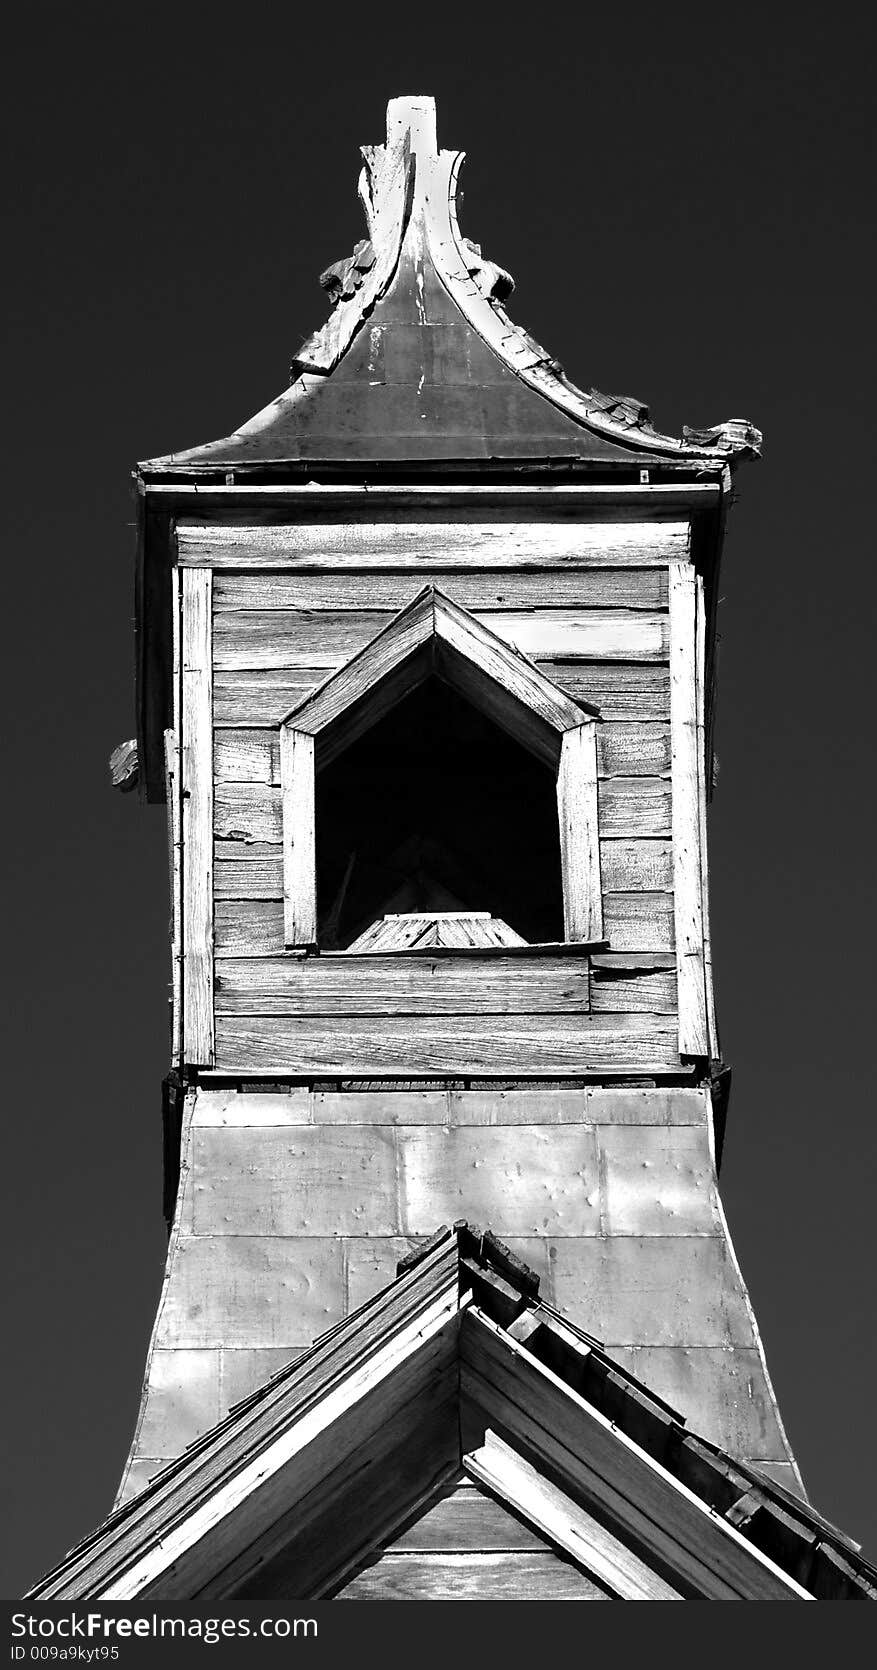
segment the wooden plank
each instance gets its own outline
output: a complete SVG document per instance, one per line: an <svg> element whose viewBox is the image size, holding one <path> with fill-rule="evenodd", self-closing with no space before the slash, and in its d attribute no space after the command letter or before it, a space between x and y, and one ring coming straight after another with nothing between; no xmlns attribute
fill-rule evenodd
<svg viewBox="0 0 877 1670"><path fill-rule="evenodd" d="M181 584L180 569L173 567L170 578L172 635L171 640L172 666L171 670L172 726L163 733L170 891L171 985L171 1063L174 1068L182 1066L183 1028L183 914L182 878L183 870L182 843L183 812L182 803L182 766L180 744L182 720L181 649Z"/></svg>
<svg viewBox="0 0 877 1670"><path fill-rule="evenodd" d="M640 1012L671 1015L677 1013L676 968L664 969L624 967L624 963L642 962L644 957L628 954L614 960L612 965L592 963L590 977L591 1008L595 1013Z"/></svg>
<svg viewBox="0 0 877 1670"><path fill-rule="evenodd" d="M654 1550L656 1562L668 1565L681 1584L690 1584L706 1599L745 1598L752 1599L807 1598L803 1590L622 1433L567 1384L474 1309L465 1314L460 1340L462 1391L493 1412L492 1417L530 1456L539 1458L569 1482L568 1486L608 1516L613 1532L633 1537L638 1545Z"/></svg>
<svg viewBox="0 0 877 1670"><path fill-rule="evenodd" d="M601 721L597 731L598 753L598 771L600 776L613 776L662 775L670 771L670 752L669 727L662 724L640 722L636 724Z"/></svg>
<svg viewBox="0 0 877 1670"><path fill-rule="evenodd" d="M695 611L696 615L696 644L695 648L698 788L698 806L700 830L701 888L703 917L704 975L708 1043L711 1059L720 1058L720 1047L715 1008L711 939L708 864L707 789L706 781L707 753L705 711L705 672L707 661L707 632L703 578L699 573L696 577Z"/></svg>
<svg viewBox="0 0 877 1670"><path fill-rule="evenodd" d="M213 867L212 674L212 575L209 569L190 568L182 574L181 682L182 698L181 751L182 809L183 987L183 1060L190 1065L213 1066L214 1052L213 1001Z"/></svg>
<svg viewBox="0 0 877 1670"><path fill-rule="evenodd" d="M283 863L284 935L286 944L291 946L316 944L317 935L317 905L315 827L315 747L314 738L286 725L281 732L281 780Z"/></svg>
<svg viewBox="0 0 877 1670"><path fill-rule="evenodd" d="M575 699L589 702L598 708L602 719L645 723L667 720L669 716L669 671L667 666L643 663L613 664L605 662L575 662L557 658L537 658L542 669L563 689Z"/></svg>
<svg viewBox="0 0 877 1670"><path fill-rule="evenodd" d="M280 728L273 729L225 729L214 733L214 772L216 780L224 782L280 784Z"/></svg>
<svg viewBox="0 0 877 1670"><path fill-rule="evenodd" d="M625 1600L656 1601L683 1599L682 1595L569 1496L543 1476L508 1444L488 1429L483 1446L462 1458L468 1475L485 1484L581 1566L586 1567L612 1595Z"/></svg>
<svg viewBox="0 0 877 1670"><path fill-rule="evenodd" d="M311 667L335 669L360 652L394 617L394 612L371 610L227 610L216 615L214 653L216 670ZM661 612L612 609L583 611L567 608L523 610L478 610L473 617L497 636L530 657L568 660L606 658L628 662L660 661L668 657L667 617ZM420 588L414 575L402 607L412 602Z"/></svg>
<svg viewBox="0 0 877 1670"><path fill-rule="evenodd" d="M302 667L294 670L274 669L216 672L214 676L214 721L217 726L268 726L274 728L325 680L326 668Z"/></svg>
<svg viewBox="0 0 877 1670"><path fill-rule="evenodd" d="M703 901L698 752L696 641L696 591L694 570L687 563L673 562L670 567L671 679L672 834L674 881L674 908L677 960L680 1054L700 1056L709 1054L709 1033L706 1004Z"/></svg>
<svg viewBox="0 0 877 1670"><path fill-rule="evenodd" d="M611 1597L591 1578L551 1552L511 1553L473 1551L459 1554L414 1553L388 1553L362 1571L333 1597L337 1600L425 1600L558 1601L605 1600Z"/></svg>
<svg viewBox="0 0 877 1670"><path fill-rule="evenodd" d="M456 1467L454 1373L452 1366L436 1376L432 1384L383 1425L366 1446L330 1472L305 1499L282 1514L270 1537L275 1551L266 1559L261 1551L249 1550L250 1574L230 1591L223 1572L212 1590L218 1603L232 1595L237 1603L254 1599L276 1605L280 1600L328 1599L339 1586L343 1586L397 1525L401 1516L433 1493L438 1479ZM362 1513L362 1502L368 1502L368 1513Z"/></svg>
<svg viewBox="0 0 877 1670"><path fill-rule="evenodd" d="M379 1026L374 1017L346 1019L343 1028L326 1018L222 1016L217 1021L217 1063L223 1070L344 1077L505 1076L545 1076L623 1071L660 1072L678 1067L676 1028L664 1018L639 1014L583 1016L563 1020L551 1015L460 1017L451 1030L441 1017L385 1017Z"/></svg>
<svg viewBox="0 0 877 1670"><path fill-rule="evenodd" d="M456 513L470 505L490 506L492 515L501 507L528 505L538 514L574 513L586 517L596 510L597 519L635 519L667 520L669 510L694 508L705 509L718 504L720 495L719 479L694 482L686 480L641 483L595 484L580 482L548 485L529 481L495 485L473 479L460 483L390 483L341 484L331 483L215 484L180 481L144 483L145 490L163 508L168 499L180 501L180 514L189 513L188 526L203 526L213 501L225 507L253 505L255 515L265 506L269 523L275 523L274 503L307 520L331 508L331 514L354 508L371 518L378 506L396 511L404 521L422 509L442 507L442 515ZM716 479L725 466L716 463ZM684 462L680 468L688 472L690 466Z"/></svg>
<svg viewBox="0 0 877 1670"><path fill-rule="evenodd" d="M177 526L179 563L239 569L389 569L423 563L463 569L528 567L545 569L660 565L688 555L689 532L687 520L644 522L611 519L592 522L577 520L472 520L412 520L403 514L392 520L372 520L304 521L288 525L239 525L204 524L181 518Z"/></svg>
<svg viewBox="0 0 877 1670"><path fill-rule="evenodd" d="M151 1543L145 1544L121 1576L99 1592L105 1599L120 1600L147 1593L160 1581L162 1595L170 1599L195 1596L214 1580L218 1567L228 1567L263 1538L270 1552L272 1534L279 1518L323 1482L333 1463L338 1468L374 1433L379 1433L407 1400L417 1397L444 1370L455 1351L457 1295L444 1289L424 1311L343 1377L300 1419L282 1428L211 1489L191 1510Z"/></svg>
<svg viewBox="0 0 877 1670"><path fill-rule="evenodd" d="M561 1013L582 1015L588 1011L588 958L519 958L473 959L464 955L451 959L391 957L375 958L282 958L218 959L216 971L216 1013L263 1015L373 1015Z"/></svg>
<svg viewBox="0 0 877 1670"><path fill-rule="evenodd" d="M527 942L506 923L486 912L421 912L388 914L374 922L345 948L344 955L360 955L367 951L389 952L409 949L418 951L456 948L487 949L526 947Z"/></svg>
<svg viewBox="0 0 877 1670"><path fill-rule="evenodd" d="M350 654L339 654L329 664L336 669L296 713L296 724L315 734L339 725L351 709L354 714L365 696L369 698L367 719L358 727L346 719L346 741L373 723L425 677L431 665L434 613L433 594L425 592L412 598L406 611L398 616L372 615L368 630L362 635L363 616L352 616L354 634L345 629ZM303 614L297 618L300 625L310 620L324 621L327 617ZM319 665L320 656L314 643L313 665Z"/></svg>
<svg viewBox="0 0 877 1670"><path fill-rule="evenodd" d="M276 845L254 842L236 841L225 838L217 842L215 852L215 895L217 899L282 899L282 861L280 849ZM670 891L672 887L672 854L670 841L645 839L606 839L601 846L601 864L603 887L607 892Z"/></svg>
<svg viewBox="0 0 877 1670"><path fill-rule="evenodd" d="M605 892L603 901L604 915L604 934L612 951L667 951L674 947L674 918L672 894L660 892Z"/></svg>
<svg viewBox="0 0 877 1670"><path fill-rule="evenodd" d="M181 905L182 901L181 884L182 870L180 829L181 823L180 762L176 731L167 728L164 733L166 802L167 810L170 901L171 981L171 1059L174 1066L180 1065L182 1036L182 1011Z"/></svg>
<svg viewBox="0 0 877 1670"><path fill-rule="evenodd" d="M674 948L673 902L671 893L654 891L603 891L604 935L614 952L668 952ZM269 898L250 895L216 900L215 927L217 956L260 957L284 952L282 893ZM256 875L264 875L264 865L234 865L235 870L253 870ZM612 843L607 843L603 850L607 851Z"/></svg>
<svg viewBox="0 0 877 1670"><path fill-rule="evenodd" d="M670 833L670 784L666 779L645 777L628 778L616 777L601 780L598 785L599 831L602 839L612 838L661 837ZM282 839L282 814L281 791L276 785L220 782L215 787L214 833L221 840L279 845Z"/></svg>
<svg viewBox="0 0 877 1670"><path fill-rule="evenodd" d="M262 956L282 953L286 950L282 897L268 900L246 898L217 902L215 916L216 955L239 956Z"/></svg>
<svg viewBox="0 0 877 1670"><path fill-rule="evenodd" d="M598 769L600 776L659 776L670 770L669 726L659 724L610 723L600 723L597 730ZM214 772L217 781L279 783L279 728L223 729L214 733Z"/></svg>
<svg viewBox="0 0 877 1670"><path fill-rule="evenodd" d="M564 902L564 934L567 941L593 941L602 937L603 929L597 798L597 748L594 722L569 730L563 735L557 779L557 800Z"/></svg>
<svg viewBox="0 0 877 1670"><path fill-rule="evenodd" d="M545 1551L548 1545L536 1531L469 1481L459 1485L449 1494L438 1500L393 1538L387 1549L387 1553L531 1552Z"/></svg>
<svg viewBox="0 0 877 1670"><path fill-rule="evenodd" d="M669 841L646 839L614 839L602 841L601 849L601 866L603 887L606 892L667 891L672 890L672 849ZM219 896L219 879L217 879L217 896Z"/></svg>
<svg viewBox="0 0 877 1670"><path fill-rule="evenodd" d="M583 700L598 708L603 719L642 724L669 720L669 671L665 665L650 663L569 662L540 659L541 670L576 700ZM326 667L303 666L295 668L275 668L216 671L214 678L214 701L215 723L222 726L275 727L326 679Z"/></svg>
<svg viewBox="0 0 877 1670"><path fill-rule="evenodd" d="M434 671L462 691L478 707L540 757L556 762L561 732L581 720L581 709L531 663L494 633L440 593L425 588L356 653L292 716L297 728L317 736L317 764L324 765ZM348 616L358 624L363 617Z"/></svg>
<svg viewBox="0 0 877 1670"><path fill-rule="evenodd" d="M667 577L665 567L578 569L564 572L515 570L485 571L429 567L387 573L371 570L366 572L344 569L330 573L292 573L272 569L258 572L217 570L214 581L214 610L400 610L423 584L433 585L468 610L515 610L550 607L596 609L658 610L667 608Z"/></svg>

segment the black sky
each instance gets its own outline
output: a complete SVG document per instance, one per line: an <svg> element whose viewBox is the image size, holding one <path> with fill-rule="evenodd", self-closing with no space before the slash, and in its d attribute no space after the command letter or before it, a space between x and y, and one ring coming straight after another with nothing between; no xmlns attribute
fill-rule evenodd
<svg viewBox="0 0 877 1670"><path fill-rule="evenodd" d="M229 29L212 9L41 13L6 41L6 180L13 234L4 259L6 810L5 1276L4 1481L9 1507L0 1591L14 1597L108 1512L131 1436L162 1269L160 1082L166 1067L167 895L163 813L108 789L106 754L133 730L131 468L135 460L224 435L283 388L290 354L326 314L316 275L362 235L355 189L360 143L381 141L387 97L428 91L438 98L440 144L467 149L461 228L518 279L510 311L585 385L646 398L664 431L745 415L766 431L765 461L741 471L725 561L717 744L722 767L711 827L712 907L721 1035L735 1073L722 1192L787 1427L815 1504L877 1555L873 1449L873 918L872 599L874 399L869 380L875 254L870 49L852 6L777 11L694 7L546 10L548 25L473 7L343 13L247 7Z"/></svg>

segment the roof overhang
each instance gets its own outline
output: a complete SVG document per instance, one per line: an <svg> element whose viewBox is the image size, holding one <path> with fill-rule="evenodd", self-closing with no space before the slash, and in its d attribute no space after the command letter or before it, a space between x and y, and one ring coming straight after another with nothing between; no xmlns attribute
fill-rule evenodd
<svg viewBox="0 0 877 1670"><path fill-rule="evenodd" d="M442 1481L466 1472L519 1511L617 1598L876 1598L875 1572L812 1510L686 1429L681 1417L609 1358L599 1344L538 1299L538 1279L492 1238L462 1224L438 1234L399 1266L398 1279L255 1393L114 1515L31 1593L42 1599L215 1601L259 1593L311 1599L329 1596ZM667 1593L638 1593L652 1583Z"/></svg>

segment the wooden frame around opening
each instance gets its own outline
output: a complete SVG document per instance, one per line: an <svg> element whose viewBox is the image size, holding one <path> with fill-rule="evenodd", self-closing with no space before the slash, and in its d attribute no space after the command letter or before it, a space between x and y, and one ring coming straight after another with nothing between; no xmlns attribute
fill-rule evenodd
<svg viewBox="0 0 877 1670"><path fill-rule="evenodd" d="M433 673L452 686L524 747L556 771L565 932L568 942L599 941L603 931L598 831L596 712L573 700L525 656L480 624L470 613L432 586L424 588L375 638L287 716L280 726L285 943L289 947L314 946L317 940L315 775Z"/></svg>

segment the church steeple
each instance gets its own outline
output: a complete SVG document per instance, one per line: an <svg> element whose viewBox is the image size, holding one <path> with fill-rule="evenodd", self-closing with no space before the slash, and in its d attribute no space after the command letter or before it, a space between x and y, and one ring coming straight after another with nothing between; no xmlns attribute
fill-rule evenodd
<svg viewBox="0 0 877 1670"><path fill-rule="evenodd" d="M811 1596L843 1565L843 1596L871 1581L807 1507L719 1197L718 1166L730 1087L714 1006L707 869L716 593L732 468L759 450L759 433L742 420L665 437L638 402L580 390L506 312L513 281L459 231L455 192L463 154L438 149L432 99L392 99L385 144L364 148L365 237L321 275L330 318L296 350L289 389L227 438L139 465L139 751L146 796L166 800L173 854L172 1065L165 1087L168 1262L120 1504L144 1501L111 1523L125 1551L106 1594L175 1593L187 1570L211 1599L296 1581L339 1591L338 1513L353 1564L384 1544L403 1515L466 1479L506 1480L511 1505L532 1475L554 1504L549 1537L576 1562L575 1594L614 1592L610 1566L636 1544L636 1592ZM368 1443L416 1438L391 1505L360 1486L376 1459L333 1391L365 1400L380 1379L397 1432L371 1412ZM234 1480L232 1519L210 1485L210 1563L203 1564L188 1512L214 1463ZM249 1433L265 1435L292 1495L241 1487ZM312 1473L293 1459L313 1406L330 1436ZM284 1503L313 1501L332 1472L317 1545ZM96 1568L88 1551L52 1592L87 1592ZM561 1581L553 1555L532 1580L534 1597ZM636 1513L618 1481L635 1449ZM473 1530L472 1571L487 1570ZM182 1565L164 1546L172 1522Z"/></svg>

